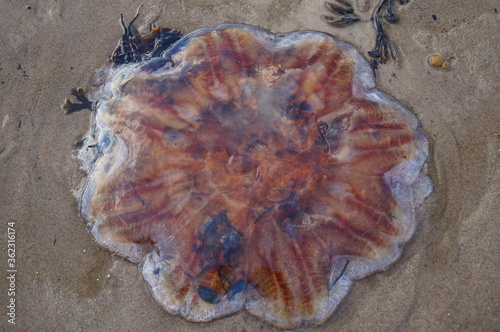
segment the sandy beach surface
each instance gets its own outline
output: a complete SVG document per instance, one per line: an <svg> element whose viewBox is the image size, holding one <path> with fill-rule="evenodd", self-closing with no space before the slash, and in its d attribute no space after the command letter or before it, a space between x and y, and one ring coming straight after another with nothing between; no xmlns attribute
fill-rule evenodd
<svg viewBox="0 0 500 332"><path fill-rule="evenodd" d="M76 158L75 145L88 131L89 112L81 112L68 116L59 108L72 87L90 88L96 70L107 65L107 58L120 37L119 14L132 19L137 7L136 1L71 1L51 0L35 2L1 0L0 46L0 168L0 267L3 271L0 283L0 330L44 331L273 331L274 327L244 312L208 323L192 323L166 313L150 297L135 265L110 254L95 244L78 212L78 203L72 193L86 176ZM395 6L401 22L386 29L399 48L403 62L400 69L386 63L376 72L378 87L403 103L419 118L431 144L429 173L436 189L418 211L419 224L414 238L406 247L400 260L388 270L358 281L330 319L321 326L299 328L303 331L492 331L499 330L499 165L500 76L499 55L500 35L499 2L495 0L412 0L407 6ZM144 29L152 22L177 28L186 33L196 29L228 22L248 23L281 33L303 30L317 30L327 32L352 43L364 54L373 47L375 33L372 22L365 22L343 29L332 29L320 16L326 13L323 0L181 0L167 1L145 0L137 24ZM9 293L7 245L9 222L15 230L15 295ZM428 65L428 56L436 54L449 59L451 66L445 70ZM10 300L15 299L15 325L7 321Z"/></svg>

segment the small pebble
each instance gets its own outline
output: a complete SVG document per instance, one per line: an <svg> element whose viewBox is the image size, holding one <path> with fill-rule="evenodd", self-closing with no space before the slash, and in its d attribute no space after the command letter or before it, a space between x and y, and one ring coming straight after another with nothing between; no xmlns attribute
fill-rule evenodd
<svg viewBox="0 0 500 332"><path fill-rule="evenodd" d="M448 67L449 67L450 63L451 62L445 61L443 61L443 63L441 65L442 68L445 69Z"/></svg>
<svg viewBox="0 0 500 332"><path fill-rule="evenodd" d="M444 62L444 60L441 56L437 55L435 55L430 57L429 58L429 63L433 66L442 66ZM449 63L448 64L449 66Z"/></svg>

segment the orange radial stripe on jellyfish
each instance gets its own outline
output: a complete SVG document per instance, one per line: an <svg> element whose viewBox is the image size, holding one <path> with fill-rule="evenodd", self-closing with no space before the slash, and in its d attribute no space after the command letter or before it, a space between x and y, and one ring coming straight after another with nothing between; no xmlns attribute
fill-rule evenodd
<svg viewBox="0 0 500 332"><path fill-rule="evenodd" d="M320 324L330 316L354 280L386 267L399 257L404 243L410 239L415 225L415 209L430 191L430 184L422 169L427 157L427 140L419 130L416 118L393 98L375 89L372 71L367 62L349 45L323 33L306 32L278 35L247 25L222 25L213 29L201 29L187 35L162 56L113 68L101 90L103 97L96 111L95 123L100 153L92 168L81 198L81 213L91 226L92 233L102 246L140 265L140 270L155 299L170 313L180 315L191 321L208 321L244 309L280 327L289 328L304 324Z"/></svg>

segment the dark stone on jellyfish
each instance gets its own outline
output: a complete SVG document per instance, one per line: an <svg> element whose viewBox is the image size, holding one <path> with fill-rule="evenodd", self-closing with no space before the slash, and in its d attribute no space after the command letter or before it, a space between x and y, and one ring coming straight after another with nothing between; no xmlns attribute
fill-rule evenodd
<svg viewBox="0 0 500 332"><path fill-rule="evenodd" d="M236 284L230 291L227 295L227 296L229 300L233 300L235 296L242 292L246 289L247 284L245 280L241 280L236 283Z"/></svg>
<svg viewBox="0 0 500 332"><path fill-rule="evenodd" d="M219 294L218 292L213 289L203 286L199 286L198 289L198 293L201 299L206 302L211 304L215 304L219 302L220 301Z"/></svg>
<svg viewBox="0 0 500 332"><path fill-rule="evenodd" d="M198 293L203 301L213 304L220 302L222 296L216 290L205 286L198 286ZM241 293L246 289L247 284L245 280L240 280L233 286L232 286L225 296L229 301L233 301L237 295Z"/></svg>
<svg viewBox="0 0 500 332"><path fill-rule="evenodd" d="M124 35L112 58L115 62L99 92L104 95L100 103L91 103L79 89L73 92L80 104L66 103L67 111L94 107L94 130L90 136L99 149L87 149L89 143L82 145L80 155L90 176L81 192L81 214L90 225L92 234L101 246L138 264L142 275L153 296L167 312L197 322L209 321L244 309L278 327L293 328L302 325L318 325L330 317L355 280L387 267L395 262L416 228L415 211L433 188L424 173L428 144L415 116L390 96L376 89L371 66L353 47L327 34L309 31L278 35L249 25L229 24L194 31L165 48L163 42L170 43L167 30L158 29L141 36L133 26L133 21L124 27ZM377 57L388 51L387 40L380 40ZM353 15L347 7L342 6L345 15Z"/></svg>

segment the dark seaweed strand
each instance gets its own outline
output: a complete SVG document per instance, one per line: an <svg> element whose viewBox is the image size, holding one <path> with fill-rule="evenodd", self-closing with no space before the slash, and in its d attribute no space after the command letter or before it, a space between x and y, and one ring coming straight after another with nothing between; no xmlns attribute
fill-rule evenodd
<svg viewBox="0 0 500 332"><path fill-rule="evenodd" d="M394 14L392 10L392 4L394 0L382 0L379 5L374 16L374 20L377 33L375 48L371 51L368 52L368 55L376 59L381 63L385 63L390 56L395 62L395 66L399 66L399 55L396 48L395 44L389 39L384 30L380 20L381 13L385 5L386 8L386 13L385 17L387 22L391 23L395 23L399 20Z"/></svg>
<svg viewBox="0 0 500 332"><path fill-rule="evenodd" d="M328 10L333 13L341 16L340 19L332 16L324 15L323 14L323 18L326 19L329 24L336 27L344 27L360 21L360 17L356 14L350 4L343 0L337 0L341 5L331 2L326 2L325 5Z"/></svg>
<svg viewBox="0 0 500 332"><path fill-rule="evenodd" d="M397 67L400 64L398 51L395 45L388 37L383 28L380 18L383 9L385 8L385 13L383 16L388 23L393 24L398 22L398 17L394 14L393 7L394 0L381 0L374 15L373 19L375 23L377 34L375 46L373 50L368 52L368 55L374 59L370 59L370 64L376 69L378 69L379 63L386 63L389 57L393 59ZM335 27L344 27L360 21L360 17L355 13L350 3L345 0L336 0L336 3L332 2L326 2L325 5L329 11L341 17L323 15L323 18L327 20L327 23ZM406 4L411 0L399 0L399 4Z"/></svg>
<svg viewBox="0 0 500 332"><path fill-rule="evenodd" d="M139 15L140 6L137 10L137 13L130 23L126 26L123 20L123 15L121 14L120 22L123 30L123 34L117 46L111 55L110 60L117 65L132 62L138 62L161 56L161 54L183 37L179 30L167 28L154 28L151 25L151 30L149 34L141 35L134 26L134 24Z"/></svg>
<svg viewBox="0 0 500 332"><path fill-rule="evenodd" d="M118 45L111 57L110 60L116 63L120 61L127 62L131 53L134 58L134 52L138 49L134 42L132 41L134 37L130 32L136 19L138 18L141 5L137 10L136 14L127 27L125 24L123 18L123 14L120 14L120 22L122 27L123 33ZM62 109L65 110L66 114L71 114L86 109L94 111L98 102L99 101L90 101L86 95L82 87L77 89L73 88L70 93L72 95L81 103L74 103L67 97L62 105ZM121 50L118 54L117 50Z"/></svg>
<svg viewBox="0 0 500 332"><path fill-rule="evenodd" d="M160 57L163 52L167 50L180 39L182 38L182 34L178 30L165 28L155 29L151 29L150 35L141 36L133 25L139 16L139 11L142 6L140 4L135 15L128 25L125 25L123 14L120 14L120 22L123 32L122 36L119 41L118 45L113 52L109 60L117 65L132 62L137 62L155 57ZM74 96L81 103L74 103L67 97L61 108L68 114L71 114L86 109L94 111L99 101L90 101L81 87L80 88L71 90L70 94Z"/></svg>
<svg viewBox="0 0 500 332"><path fill-rule="evenodd" d="M140 38L133 25L137 19L139 15L139 10L142 5L140 5L137 10L136 14L129 24L125 25L123 17L123 14L120 14L120 22L123 32L121 39L119 41L118 45L112 54L110 59L113 63L118 64L133 62L138 62L140 58L139 48L136 42L138 37ZM135 33L131 32L134 31Z"/></svg>

